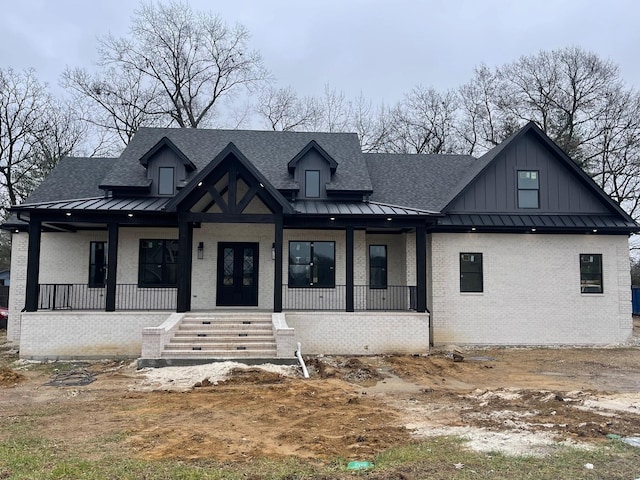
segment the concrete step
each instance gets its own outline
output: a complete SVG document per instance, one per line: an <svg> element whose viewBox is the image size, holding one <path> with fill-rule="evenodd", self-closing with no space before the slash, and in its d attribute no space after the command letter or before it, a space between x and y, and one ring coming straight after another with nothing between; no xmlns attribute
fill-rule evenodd
<svg viewBox="0 0 640 480"><path fill-rule="evenodd" d="M177 330L184 332L185 331L193 332L191 331L222 331L226 330L229 331L248 330L265 331L272 332L272 327L271 323L267 324L258 324L228 323L206 324L198 323L200 324L188 324L182 323Z"/></svg>
<svg viewBox="0 0 640 480"><path fill-rule="evenodd" d="M218 337L214 338L210 337L205 337L187 338L182 337L178 338L172 338L166 346L169 348L174 345L254 345L263 344L276 345L275 340L271 337L222 337Z"/></svg>
<svg viewBox="0 0 640 480"><path fill-rule="evenodd" d="M195 335L183 333L177 333L172 337L171 341L188 342L200 342L223 341L231 342L246 341L268 341L273 339L273 335L269 334L239 334L241 335L230 333L216 332L214 333L203 333Z"/></svg>
<svg viewBox="0 0 640 480"><path fill-rule="evenodd" d="M250 358L275 358L276 352L275 347L274 349L229 351L225 350L202 350L198 351L186 350L166 350L162 352L161 358L206 358L227 359Z"/></svg>
<svg viewBox="0 0 640 480"><path fill-rule="evenodd" d="M275 358L277 354L276 342L273 336L271 314L265 314L241 312L204 312L185 314L177 330L166 346L162 354L163 359L194 359L213 358L217 359L268 358Z"/></svg>
<svg viewBox="0 0 640 480"><path fill-rule="evenodd" d="M191 350L198 351L198 349L203 350L221 350L236 351L240 350L271 349L275 350L276 346L275 342L248 342L244 343L226 342L204 342L200 343L184 342L171 342L165 347L170 350Z"/></svg>
<svg viewBox="0 0 640 480"><path fill-rule="evenodd" d="M235 314L231 315L223 314L203 314L201 315L185 315L182 321L218 320L240 321L244 320L251 321L256 321L271 322L272 315L241 314Z"/></svg>
<svg viewBox="0 0 640 480"><path fill-rule="evenodd" d="M199 324L215 325L220 324L272 324L271 320L257 319L239 319L217 318L212 318L208 319L183 319L181 323L190 325Z"/></svg>

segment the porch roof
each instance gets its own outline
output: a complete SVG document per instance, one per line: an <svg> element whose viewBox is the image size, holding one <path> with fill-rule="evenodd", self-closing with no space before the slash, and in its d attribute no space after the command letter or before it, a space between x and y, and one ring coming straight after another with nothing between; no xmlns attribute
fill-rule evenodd
<svg viewBox="0 0 640 480"><path fill-rule="evenodd" d="M392 205L372 201L364 202L342 201L335 202L304 200L297 200L291 203L296 213L310 215L345 215L390 216L440 216L440 213L431 211L405 207Z"/></svg>
<svg viewBox="0 0 640 480"><path fill-rule="evenodd" d="M449 214L438 220L438 225L447 226L471 227L493 229L535 228L553 230L570 230L574 231L579 229L609 231L621 230L626 231L638 229L636 225L619 216L609 215L582 214L576 215L571 214L561 215L523 215L501 214Z"/></svg>
<svg viewBox="0 0 640 480"><path fill-rule="evenodd" d="M115 211L160 212L171 199L166 197L137 197L123 198L101 197L94 197L92 198L63 200L37 203L26 203L13 208L15 210L25 211L34 210L72 210L76 211L80 210L85 211Z"/></svg>
<svg viewBox="0 0 640 480"><path fill-rule="evenodd" d="M131 212L164 213L167 205L172 199L163 197L132 197L128 198L94 197L95 198L75 199L23 204L15 209L24 212L35 211L70 211L101 212ZM366 216L386 217L409 216L441 216L441 213L369 201L365 202L339 201L334 202L322 201L299 200L291 203L295 214L305 215Z"/></svg>

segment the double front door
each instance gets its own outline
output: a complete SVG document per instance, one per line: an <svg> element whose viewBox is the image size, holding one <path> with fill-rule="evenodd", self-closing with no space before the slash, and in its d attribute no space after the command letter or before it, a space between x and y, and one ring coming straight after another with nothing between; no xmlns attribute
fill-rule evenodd
<svg viewBox="0 0 640 480"><path fill-rule="evenodd" d="M217 288L216 306L258 306L258 243L225 243L218 243Z"/></svg>

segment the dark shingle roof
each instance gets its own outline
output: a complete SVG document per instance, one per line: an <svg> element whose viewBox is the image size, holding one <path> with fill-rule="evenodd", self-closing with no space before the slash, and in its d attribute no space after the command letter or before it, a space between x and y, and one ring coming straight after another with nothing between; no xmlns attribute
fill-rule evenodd
<svg viewBox="0 0 640 480"><path fill-rule="evenodd" d="M128 145L117 162L102 183L106 186L146 186L146 171L138 161L165 136L199 169L190 175L192 176L202 169L222 151L229 143L233 143L276 189L298 188L287 168L287 164L314 139L338 164L336 175L331 185L337 190L371 190L371 183L361 151L357 134L347 133L277 132L271 131L152 128L141 128Z"/></svg>
<svg viewBox="0 0 640 480"><path fill-rule="evenodd" d="M364 154L373 186L373 193L370 198L374 201L438 212L455 196L466 183L462 183L463 179L467 178L470 172L474 171L479 167L477 159L469 155L413 154Z"/></svg>
<svg viewBox="0 0 640 480"><path fill-rule="evenodd" d="M98 186L107 173L115 164L116 159L108 158L67 157L62 159L47 177L34 191L23 204L28 204L73 199L78 199L104 196L104 192Z"/></svg>

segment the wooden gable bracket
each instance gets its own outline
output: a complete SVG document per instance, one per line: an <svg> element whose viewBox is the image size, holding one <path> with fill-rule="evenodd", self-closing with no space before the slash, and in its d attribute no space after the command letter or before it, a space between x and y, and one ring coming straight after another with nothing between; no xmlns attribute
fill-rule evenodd
<svg viewBox="0 0 640 480"><path fill-rule="evenodd" d="M167 204L164 211L178 211L189 212L206 193L211 194L212 200L205 205L202 211L206 212L216 203L222 212L214 215L235 215L242 214L256 196L274 213L292 213L292 207L277 189L272 186L266 179L238 149L231 143L210 162L197 176L192 179L186 187ZM238 187L240 179L248 186L248 190L238 199ZM224 176L228 176L227 185L220 189L215 186Z"/></svg>

